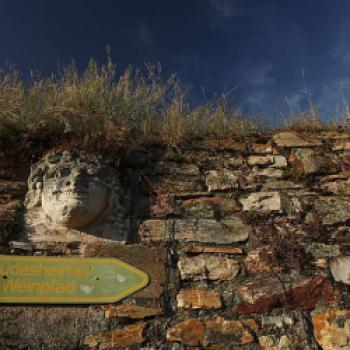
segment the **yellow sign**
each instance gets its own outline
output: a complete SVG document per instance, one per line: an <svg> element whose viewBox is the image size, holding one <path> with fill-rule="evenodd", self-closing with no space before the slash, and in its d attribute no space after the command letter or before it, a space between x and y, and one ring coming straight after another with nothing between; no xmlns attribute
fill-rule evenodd
<svg viewBox="0 0 350 350"><path fill-rule="evenodd" d="M146 273L118 259L112 258L87 258L53 257L13 256L0 255L0 303L46 303L69 304L109 303L118 301L131 294L147 286L150 279Z"/></svg>

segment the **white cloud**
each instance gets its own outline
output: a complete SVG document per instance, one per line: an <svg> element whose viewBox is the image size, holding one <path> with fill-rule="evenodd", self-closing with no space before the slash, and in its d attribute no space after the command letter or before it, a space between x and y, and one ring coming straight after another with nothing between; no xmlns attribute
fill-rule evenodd
<svg viewBox="0 0 350 350"><path fill-rule="evenodd" d="M272 76L272 65L270 64L263 64L265 65L258 66L251 68L248 74L246 81L249 86L254 87L259 87L266 86L267 84L271 84L275 81L274 80Z"/></svg>
<svg viewBox="0 0 350 350"><path fill-rule="evenodd" d="M225 18L230 17L235 17L239 16L243 13L242 12L239 5L240 0L209 0L210 3L213 8L217 11L220 16Z"/></svg>

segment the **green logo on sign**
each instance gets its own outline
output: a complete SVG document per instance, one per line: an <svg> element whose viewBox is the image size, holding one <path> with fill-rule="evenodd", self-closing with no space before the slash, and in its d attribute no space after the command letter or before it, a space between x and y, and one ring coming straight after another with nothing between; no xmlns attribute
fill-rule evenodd
<svg viewBox="0 0 350 350"><path fill-rule="evenodd" d="M80 258L13 256L0 255L0 303L82 303L106 303L115 302L147 286L150 279L146 273L120 260L112 258Z"/></svg>

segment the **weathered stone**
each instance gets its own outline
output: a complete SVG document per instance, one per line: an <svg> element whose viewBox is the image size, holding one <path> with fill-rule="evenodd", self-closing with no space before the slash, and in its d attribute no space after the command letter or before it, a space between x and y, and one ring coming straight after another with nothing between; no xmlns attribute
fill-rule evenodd
<svg viewBox="0 0 350 350"><path fill-rule="evenodd" d="M258 337L259 344L261 350L283 350L298 349L298 348L300 344L300 338L296 335L292 335L286 334L288 335L283 335L279 337L270 335L262 336Z"/></svg>
<svg viewBox="0 0 350 350"><path fill-rule="evenodd" d="M150 172L153 175L180 175L195 176L200 174L200 172L198 166L194 164L185 164L183 163L181 164L168 161L169 162L163 161L159 161L152 165Z"/></svg>
<svg viewBox="0 0 350 350"><path fill-rule="evenodd" d="M70 256L81 256L83 251L85 247L85 244L78 242L60 242L56 243L52 242L48 243L44 242L31 242L13 241L9 241L8 244L11 254L22 255L47 255Z"/></svg>
<svg viewBox="0 0 350 350"><path fill-rule="evenodd" d="M205 159L202 163L206 168L213 170L218 170L223 171L223 169L230 171L229 169L240 169L240 168L244 163L243 157L238 155L233 157L232 158L232 153L227 153L226 155L222 154L207 155ZM193 161L197 162L197 159Z"/></svg>
<svg viewBox="0 0 350 350"><path fill-rule="evenodd" d="M341 198L337 197L320 197L315 200L315 209L319 215L321 219L323 224L327 225L331 225L335 224L344 223L350 219L350 202L346 199Z"/></svg>
<svg viewBox="0 0 350 350"><path fill-rule="evenodd" d="M328 175L324 176L320 179L319 183L321 186L329 182L345 180L346 180L350 177L345 173L340 173L338 174Z"/></svg>
<svg viewBox="0 0 350 350"><path fill-rule="evenodd" d="M292 148L297 147L311 147L323 145L321 141L308 136L302 136L297 134L293 132L279 132L281 133L276 133L273 137L273 139L277 146L280 147Z"/></svg>
<svg viewBox="0 0 350 350"><path fill-rule="evenodd" d="M235 278L239 271L240 267L239 262L234 259L217 256L209 256L199 255L201 256L189 257L181 257L178 263L178 265L182 279L203 280L201 279L218 280L231 280Z"/></svg>
<svg viewBox="0 0 350 350"><path fill-rule="evenodd" d="M161 193L165 191L168 194L180 195L185 193L188 194L192 194L206 191L205 190L205 186L200 177L188 176L182 176L175 175L167 177L161 176L150 177L150 181L153 185L153 188L156 193Z"/></svg>
<svg viewBox="0 0 350 350"><path fill-rule="evenodd" d="M265 314L262 318L261 323L262 328L270 328L283 329L287 327L291 328L291 327L295 325L294 319L291 314L290 316L284 309L282 315L270 316L266 316Z"/></svg>
<svg viewBox="0 0 350 350"><path fill-rule="evenodd" d="M197 198L193 198L182 200L181 205L185 214L188 216L194 216L200 218L213 218L215 213L215 209L217 205L218 199L217 197L213 198L214 197L201 197Z"/></svg>
<svg viewBox="0 0 350 350"><path fill-rule="evenodd" d="M105 317L109 318L116 317L125 317L133 319L142 319L147 317L158 316L163 314L163 310L159 307L157 308L145 307L133 304L128 303L124 303L119 305L114 305L114 304L103 306L105 313Z"/></svg>
<svg viewBox="0 0 350 350"><path fill-rule="evenodd" d="M218 216L223 217L229 216L236 212L240 210L240 204L233 198L225 198L214 196L216 197L204 197L194 198L183 200L181 204L184 211L185 215L190 216L194 216L197 218L214 218Z"/></svg>
<svg viewBox="0 0 350 350"><path fill-rule="evenodd" d="M261 156L253 155L248 157L248 164L252 166L256 166L267 165L273 168L280 168L282 169L287 167L287 160L284 156L280 155L273 155Z"/></svg>
<svg viewBox="0 0 350 350"><path fill-rule="evenodd" d="M330 269L332 274L335 281L344 283L345 284L350 284L350 256L339 256L337 257L332 259L330 263Z"/></svg>
<svg viewBox="0 0 350 350"><path fill-rule="evenodd" d="M259 274L247 278L241 283L237 284L235 290L241 302L252 304L256 302L260 299L265 298L272 295L276 293L283 293L283 286L279 280L274 276L270 274Z"/></svg>
<svg viewBox="0 0 350 350"><path fill-rule="evenodd" d="M274 308L283 307L289 309L299 308L303 310L311 310L315 307L317 303L321 301L333 303L339 302L341 298L340 294L336 293L333 289L331 282L323 276L316 276L310 280L302 281L300 285L295 285L287 290L279 294L275 291L268 296L259 298L254 295L253 303L247 304L241 304L237 306L236 311L241 314L267 312ZM252 298L252 294L250 294L250 298ZM250 290L250 293L254 292Z"/></svg>
<svg viewBox="0 0 350 350"><path fill-rule="evenodd" d="M144 340L143 332L146 325L147 324L143 322L141 322L136 324L130 325L120 329L114 329L110 331L101 332L87 336L82 343L87 347L101 350L106 349L117 348L121 348L131 346L137 344L141 344Z"/></svg>
<svg viewBox="0 0 350 350"><path fill-rule="evenodd" d="M266 350L294 350L298 349L309 350L316 350L318 349L317 345L310 334L309 322L305 319L303 311L281 309L275 311L272 316L266 315L260 315L261 319L261 328L259 329L258 338L260 348Z"/></svg>
<svg viewBox="0 0 350 350"><path fill-rule="evenodd" d="M270 178L282 178L284 175L284 173L282 169L274 168L271 167L267 168L262 168L254 167L252 171L252 174L255 176L260 176Z"/></svg>
<svg viewBox="0 0 350 350"><path fill-rule="evenodd" d="M348 173L348 171L350 164L350 152L346 152L341 155L341 157L337 158L336 158L341 165L342 169L345 173Z"/></svg>
<svg viewBox="0 0 350 350"><path fill-rule="evenodd" d="M163 293L166 280L166 271L167 249L159 247L149 247L137 244L124 246L110 243L101 245L91 244L86 245L83 255L87 257L114 257L122 260L136 267L149 274L151 282L149 286L138 292L132 295L135 297L142 298L159 298Z"/></svg>
<svg viewBox="0 0 350 350"><path fill-rule="evenodd" d="M273 152L273 148L271 144L270 143L264 144L259 144L255 143L251 145L253 152L257 154L268 154Z"/></svg>
<svg viewBox="0 0 350 350"><path fill-rule="evenodd" d="M203 246L189 245L185 245L181 250L182 253L189 253L193 254L208 253L222 254L235 255L239 255L243 253L242 249L237 247L227 246Z"/></svg>
<svg viewBox="0 0 350 350"><path fill-rule="evenodd" d="M348 139L338 139L340 140L336 140L336 141L332 146L332 150L335 151L346 151L350 150L350 140Z"/></svg>
<svg viewBox="0 0 350 350"><path fill-rule="evenodd" d="M272 271L277 272L281 272L281 267L272 265L271 260L270 262L269 256L271 252L269 247L260 247L255 250L251 251L250 251L244 259L244 263L248 272L253 273L271 272Z"/></svg>
<svg viewBox="0 0 350 350"><path fill-rule="evenodd" d="M147 220L142 223L139 229L139 234L141 242L163 242L171 240L171 230L173 227L173 220L166 220L150 219L152 220Z"/></svg>
<svg viewBox="0 0 350 350"><path fill-rule="evenodd" d="M195 288L186 288L188 289L183 289L178 293L177 298L177 304L178 308L183 309L213 309L220 308L221 304L220 295L213 291L203 289Z"/></svg>
<svg viewBox="0 0 350 350"><path fill-rule="evenodd" d="M309 175L314 174L330 174L338 172L339 168L333 160L327 156L318 153L311 149L295 149L290 158L292 163L294 163L297 167L302 168L303 174Z"/></svg>
<svg viewBox="0 0 350 350"><path fill-rule="evenodd" d="M343 175L341 176L337 176L333 178L333 179L328 176L320 181L320 185L322 189L323 190L332 194L339 195L350 195L350 178L346 178L348 177Z"/></svg>
<svg viewBox="0 0 350 350"><path fill-rule="evenodd" d="M350 310L346 309L329 309L324 311L319 312L315 312L312 316L312 320L314 335L317 342L322 348L324 350L350 350Z"/></svg>
<svg viewBox="0 0 350 350"><path fill-rule="evenodd" d="M286 214L288 218L293 218L298 216L303 210L300 199L296 196L290 196L284 193L281 195L281 199L282 211Z"/></svg>
<svg viewBox="0 0 350 350"><path fill-rule="evenodd" d="M185 345L190 346L198 346L198 347L202 346L204 342L205 330L205 325L203 322L196 319L189 319L185 321L177 324L169 328L166 333L166 337L167 341L172 342L180 342Z"/></svg>
<svg viewBox="0 0 350 350"><path fill-rule="evenodd" d="M327 260L325 259L319 258L315 260L314 263L315 266L322 269L326 269L328 266Z"/></svg>
<svg viewBox="0 0 350 350"><path fill-rule="evenodd" d="M159 194L155 198L147 197L140 198L135 197L134 202L133 213L135 217L142 218L146 218L165 219L169 217L179 216L183 215L182 209L178 206L176 201L173 195Z"/></svg>
<svg viewBox="0 0 350 350"><path fill-rule="evenodd" d="M236 345L236 346L248 344L254 342L254 335L253 331L258 329L258 326L255 321L251 319L242 321L236 320L227 320L219 316L214 319L205 322L206 330L206 335L205 339L206 345L215 344L220 344L228 346L228 345L232 346Z"/></svg>
<svg viewBox="0 0 350 350"><path fill-rule="evenodd" d="M288 164L287 160L284 156L280 155L274 155L273 157L274 161L271 167L275 168L279 168L282 169L287 168Z"/></svg>
<svg viewBox="0 0 350 350"><path fill-rule="evenodd" d="M326 244L313 242L306 245L305 248L306 252L311 254L313 257L317 259L322 258L328 258L338 256L341 254L340 246L338 245L328 245Z"/></svg>
<svg viewBox="0 0 350 350"><path fill-rule="evenodd" d="M259 345L262 350L278 350L277 344L276 344L277 342L275 338L275 337L267 335L268 336L262 336L258 337Z"/></svg>
<svg viewBox="0 0 350 350"><path fill-rule="evenodd" d="M268 180L263 184L262 191L264 192L283 190L295 190L302 189L304 185L287 180Z"/></svg>
<svg viewBox="0 0 350 350"><path fill-rule="evenodd" d="M348 131L344 131L326 130L328 131L319 132L318 135L319 138L327 141L332 140L344 140L349 139L350 135Z"/></svg>
<svg viewBox="0 0 350 350"><path fill-rule="evenodd" d="M238 188L238 178L236 174L234 172L226 170L220 171L212 170L207 173L206 178L206 185L208 189L209 192L217 191L221 191L233 189Z"/></svg>
<svg viewBox="0 0 350 350"><path fill-rule="evenodd" d="M237 157L232 157L224 158L223 162L223 166L226 168L239 168L244 164L243 157L239 156L235 156ZM219 159L221 158L220 156Z"/></svg>
<svg viewBox="0 0 350 350"><path fill-rule="evenodd" d="M22 306L19 305L15 306L0 306L0 349L64 349L71 350L81 348L81 339L92 333L108 329L108 319L105 318L101 308L92 306L88 307L82 306L66 306L62 307L54 306Z"/></svg>
<svg viewBox="0 0 350 350"><path fill-rule="evenodd" d="M231 219L219 221L207 219L175 220L175 239L181 241L185 241L206 243L227 244L245 241L249 236L251 230L249 226L244 224L240 218L236 217L232 217Z"/></svg>
<svg viewBox="0 0 350 350"><path fill-rule="evenodd" d="M257 192L251 194L244 198L241 198L240 201L243 206L243 211L255 211L268 212L275 211L280 212L282 209L280 193L276 192Z"/></svg>
<svg viewBox="0 0 350 350"><path fill-rule="evenodd" d="M273 155L262 156L252 155L248 157L248 163L250 166L261 165L270 165L274 163L274 159Z"/></svg>

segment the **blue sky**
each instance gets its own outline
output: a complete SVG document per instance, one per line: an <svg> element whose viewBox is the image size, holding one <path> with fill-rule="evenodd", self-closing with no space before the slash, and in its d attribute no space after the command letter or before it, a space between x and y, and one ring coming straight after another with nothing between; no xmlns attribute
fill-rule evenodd
<svg viewBox="0 0 350 350"><path fill-rule="evenodd" d="M141 65L145 62L161 62L165 74L176 72L190 92L194 102L204 95L209 97L216 92L233 90L231 94L232 103L251 113L265 114L272 121L277 120L279 113L287 113L286 100L295 111L305 108L306 100L303 90L305 86L312 95L313 102L328 116L343 106L340 91L342 85L345 95L350 97L350 2L346 0L329 1L321 0L296 0L292 1L270 0L130 0L126 1L104 0L1 0L0 23L0 63L13 62L25 76L32 69L37 69L46 74L56 70L57 64L67 64L74 58L80 68L85 66L91 56L103 61L106 57L105 46L111 46L113 59L121 70L129 64Z"/></svg>

